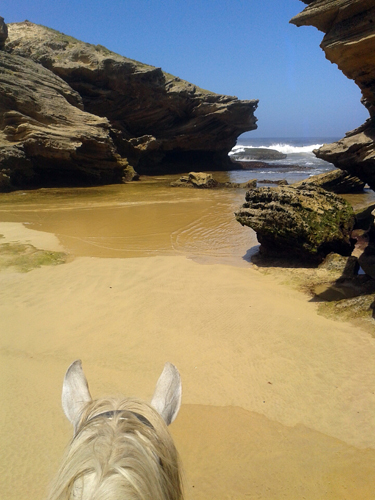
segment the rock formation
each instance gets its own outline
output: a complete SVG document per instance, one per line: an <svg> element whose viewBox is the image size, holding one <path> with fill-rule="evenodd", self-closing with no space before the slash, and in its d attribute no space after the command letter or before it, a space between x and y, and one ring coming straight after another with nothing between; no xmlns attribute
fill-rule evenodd
<svg viewBox="0 0 375 500"><path fill-rule="evenodd" d="M308 179L294 183L293 186L297 187L303 183L312 184L337 194L354 193L362 192L366 184L358 178L350 175L344 170L336 169L329 172L311 176Z"/></svg>
<svg viewBox="0 0 375 500"><path fill-rule="evenodd" d="M0 50L0 185L3 191L9 189L13 186L27 186L72 183L91 183L120 182L127 164L117 153L110 135L110 126L107 119L84 112L79 94L71 89L64 81L42 66L22 57L13 55Z"/></svg>
<svg viewBox="0 0 375 500"><path fill-rule="evenodd" d="M278 150L266 148L260 148L241 146L236 146L229 154L229 155L233 161L264 160L279 160L287 158L287 154L279 152Z"/></svg>
<svg viewBox="0 0 375 500"><path fill-rule="evenodd" d="M325 145L314 152L316 156L332 163L338 168L346 170L351 174L358 177L375 190L375 5L373 0L302 0L308 6L299 14L290 22L298 26L309 25L314 26L325 33L321 46L325 53L327 59L336 64L341 71L349 78L354 80L361 90L363 96L362 102L369 111L370 117L362 126L355 130L347 133L345 137L336 143Z"/></svg>
<svg viewBox="0 0 375 500"><path fill-rule="evenodd" d="M0 169L11 178L11 183L26 185L29 174L41 184L48 180L52 172L57 180L60 171L70 173L61 177L74 181L76 171L78 179L99 182L121 182L124 168L129 164L142 174L149 174L189 170L196 165L205 170L234 169L228 155L240 133L257 128L254 114L258 100L244 101L206 91L155 68L118 55L101 46L87 44L53 30L26 21L8 25L8 38L5 42L1 62L0 99L3 119L0 123L0 139L3 152L0 158ZM15 164L27 164L29 173L13 175L12 170Z"/></svg>
<svg viewBox="0 0 375 500"><path fill-rule="evenodd" d="M182 176L176 181L172 182L170 185L173 187L184 187L205 189L222 188L234 188L251 189L256 188L257 181L254 179L241 183L229 182L220 182L213 178L211 174L209 174L202 172L190 172L189 174Z"/></svg>
<svg viewBox="0 0 375 500"><path fill-rule="evenodd" d="M261 245L260 251L269 255L295 257L306 259L320 259L332 251L344 255L350 255L352 248L350 235L354 222L354 214L352 208L345 200L314 185L303 184L298 187L286 186L271 188L267 187L254 189L247 192L246 197L246 202L235 215L237 220L243 225L249 226L256 231L258 240Z"/></svg>

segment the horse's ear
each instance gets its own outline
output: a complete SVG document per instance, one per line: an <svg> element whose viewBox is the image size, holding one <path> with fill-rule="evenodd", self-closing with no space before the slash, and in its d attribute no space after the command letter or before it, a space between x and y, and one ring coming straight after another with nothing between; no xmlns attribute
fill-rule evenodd
<svg viewBox="0 0 375 500"><path fill-rule="evenodd" d="M157 382L155 391L151 402L151 406L158 411L166 423L168 425L173 422L177 415L181 405L182 388L180 375L176 367L170 363L166 363L162 373Z"/></svg>
<svg viewBox="0 0 375 500"><path fill-rule="evenodd" d="M69 366L64 379L62 394L62 405L64 412L68 419L73 424L75 431L77 426L80 416L85 405L92 400L89 390L87 381L82 369L82 365L81 360L77 360Z"/></svg>

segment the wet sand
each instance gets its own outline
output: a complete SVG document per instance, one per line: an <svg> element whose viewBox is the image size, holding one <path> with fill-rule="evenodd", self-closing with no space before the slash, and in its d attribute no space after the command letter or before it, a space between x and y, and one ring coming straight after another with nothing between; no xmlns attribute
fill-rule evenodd
<svg viewBox="0 0 375 500"><path fill-rule="evenodd" d="M179 248L163 245L160 254L123 258L90 256L86 247L68 245L77 238L62 238L60 210L32 210L29 203L2 210L0 227L1 241L29 242L38 248L60 251L64 248L73 256L65 265L44 266L24 274L10 270L0 273L1 382L1 489L3 499L43 498L72 433L60 407L61 385L66 368L74 359L81 358L94 397L120 393L149 399L165 361L178 365L183 381L183 407L171 430L184 463L186 498L191 499L373 499L375 495L375 340L367 331L318 316L315 305L299 292L278 284L273 277L260 274L239 256L243 249L225 251L225 230L214 235L211 254L203 248L200 255L193 242L196 234L206 231L196 221L201 208L192 208L181 216L183 221L175 230L185 237L188 227L196 228ZM77 218L76 230L82 234L84 225ZM97 237L92 227L83 238ZM161 220L153 204L154 221ZM114 238L112 232L105 237L112 245ZM26 229L40 223L39 231ZM154 222L155 235L161 226ZM65 225L65 232L72 227L72 222Z"/></svg>

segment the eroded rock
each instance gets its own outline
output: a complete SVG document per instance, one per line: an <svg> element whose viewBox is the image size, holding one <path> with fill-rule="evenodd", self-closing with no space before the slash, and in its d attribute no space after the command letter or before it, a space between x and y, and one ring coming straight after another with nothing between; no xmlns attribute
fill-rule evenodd
<svg viewBox="0 0 375 500"><path fill-rule="evenodd" d="M213 178L211 174L200 172L191 172L188 174L180 177L178 180L171 183L171 187L182 187L203 188L207 189L218 188L236 188L251 189L255 188L257 183L256 178L242 183L228 182L222 183Z"/></svg>
<svg viewBox="0 0 375 500"><path fill-rule="evenodd" d="M82 101L78 93L57 76L39 64L25 58L0 51L0 170L2 177L0 188L5 191L15 187L26 187L35 185L68 184L100 184L121 181L125 164L123 159L118 155L110 134L110 128L108 120L83 111Z"/></svg>
<svg viewBox="0 0 375 500"><path fill-rule="evenodd" d="M50 70L65 81L81 98L85 111L108 120L110 124L110 134L119 155L124 158L141 174L149 174L185 171L193 166L203 170L226 170L233 167L227 155L235 144L238 136L242 133L257 128L254 114L258 100L241 101L235 97L220 95L204 90L152 66L146 65L116 54L99 45L90 45L53 30L26 21L8 25L9 35L5 48L10 54L29 58Z"/></svg>
<svg viewBox="0 0 375 500"><path fill-rule="evenodd" d="M329 172L311 176L307 179L293 184L294 188L302 184L302 183L313 184L326 190L337 194L352 193L362 192L366 184L358 178L351 175L345 170L337 169Z"/></svg>
<svg viewBox="0 0 375 500"><path fill-rule="evenodd" d="M209 189L218 187L219 183L214 179L211 174L200 172L190 172L189 174L182 176L176 181L171 183L171 187L191 187Z"/></svg>
<svg viewBox="0 0 375 500"><path fill-rule="evenodd" d="M352 175L359 177L363 182L368 183L371 188L375 189L375 53L375 3L371 0L317 0L306 2L308 6L290 22L298 26L309 25L314 26L325 33L321 46L325 53L327 59L336 64L341 71L349 78L354 80L361 90L363 96L362 101L370 113L370 119L359 128L346 134L346 137L335 143L326 145L315 151L316 156L326 161L333 163L336 167L347 171Z"/></svg>
<svg viewBox="0 0 375 500"><path fill-rule="evenodd" d="M269 255L277 256L281 255L312 259L320 259L329 253L334 252L350 256L352 249L350 235L354 222L354 214L350 205L344 200L338 196L313 185L303 184L297 187L287 186L273 188L267 187L247 191L246 202L235 215L237 220L243 225L249 226L256 231L258 240L261 245L260 251Z"/></svg>

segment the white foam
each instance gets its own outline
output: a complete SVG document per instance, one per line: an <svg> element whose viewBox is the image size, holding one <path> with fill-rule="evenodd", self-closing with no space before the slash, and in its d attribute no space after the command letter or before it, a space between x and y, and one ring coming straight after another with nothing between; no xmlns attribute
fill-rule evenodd
<svg viewBox="0 0 375 500"><path fill-rule="evenodd" d="M243 153L245 155L248 150L257 148L268 149L273 149L285 154L312 153L313 149L318 149L324 144L317 144L305 146L293 146L289 144L281 143L276 143L269 146L265 146L259 145L260 146L236 145L229 153L229 155L239 154Z"/></svg>

